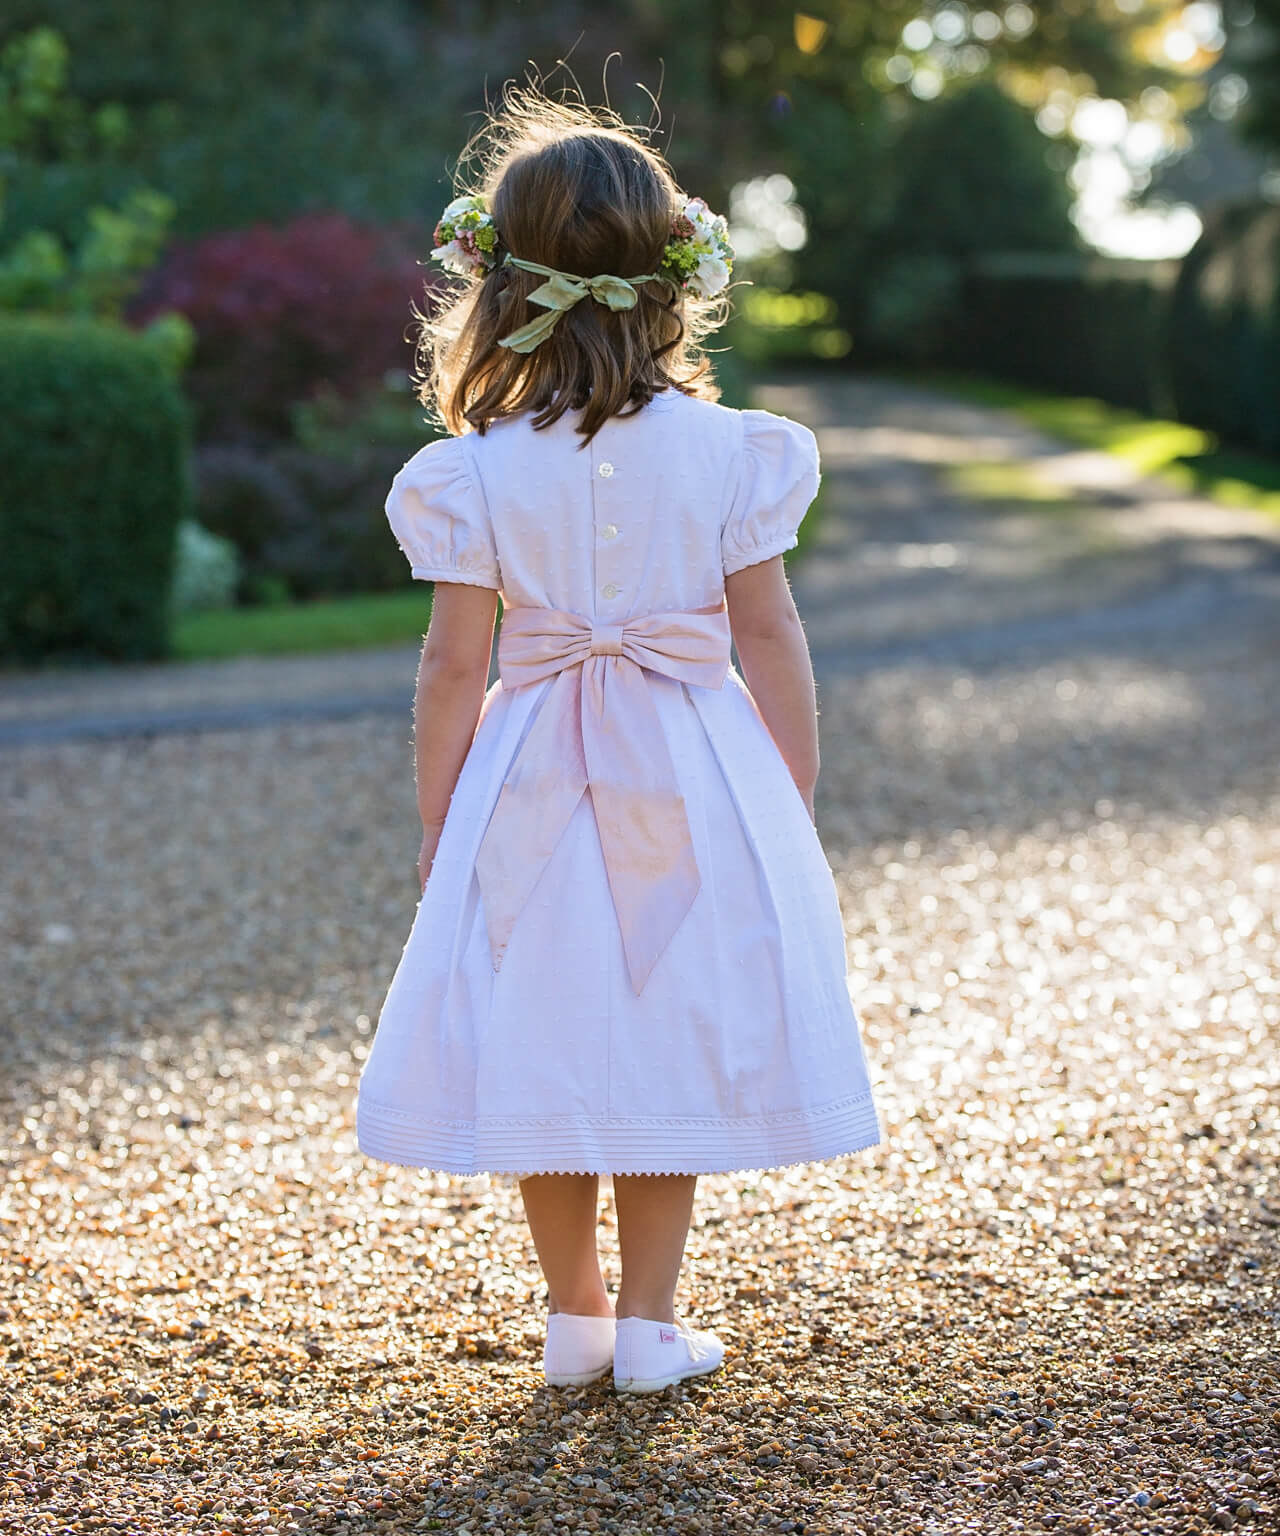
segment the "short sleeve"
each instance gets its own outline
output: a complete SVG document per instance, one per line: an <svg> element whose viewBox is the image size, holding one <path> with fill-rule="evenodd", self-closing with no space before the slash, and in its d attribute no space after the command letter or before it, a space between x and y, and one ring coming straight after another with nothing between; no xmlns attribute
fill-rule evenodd
<svg viewBox="0 0 1280 1536"><path fill-rule="evenodd" d="M416 579L463 583L501 590L501 579L494 541L483 492L473 472L461 438L448 438L427 445L405 464L394 480L385 505L387 519Z"/></svg>
<svg viewBox="0 0 1280 1536"><path fill-rule="evenodd" d="M722 566L726 576L797 546L798 527L816 495L820 481L818 447L813 433L801 424L763 410L741 411L744 435L739 480L721 535Z"/></svg>

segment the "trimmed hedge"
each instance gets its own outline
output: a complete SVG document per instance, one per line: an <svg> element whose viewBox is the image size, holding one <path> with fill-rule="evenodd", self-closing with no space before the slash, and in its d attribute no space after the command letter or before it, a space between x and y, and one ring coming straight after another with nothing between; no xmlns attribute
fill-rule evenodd
<svg viewBox="0 0 1280 1536"><path fill-rule="evenodd" d="M1248 203L1223 206L1207 216L1201 238L1185 259L1173 297L1169 338L1169 361L1176 408L1181 418L1216 432L1228 440L1252 445L1271 453L1280 453L1280 206Z"/></svg>
<svg viewBox="0 0 1280 1536"><path fill-rule="evenodd" d="M1179 264L1029 254L983 258L966 272L945 353L948 362L1058 393L1096 396L1147 414L1165 415L1171 406L1164 356L1169 297Z"/></svg>
<svg viewBox="0 0 1280 1536"><path fill-rule="evenodd" d="M958 294L926 359L1061 394L1093 397L1157 417L1170 417L1212 431L1227 443L1280 455L1280 206L1248 202L1224 206L1207 215L1200 240L1180 263L1012 253L977 258L961 277Z"/></svg>
<svg viewBox="0 0 1280 1536"><path fill-rule="evenodd" d="M188 508L187 412L175 380L148 339L115 324L53 317L2 316L0 331L0 657L27 662L51 655L137 661L164 655L168 647L169 602L178 524Z"/></svg>

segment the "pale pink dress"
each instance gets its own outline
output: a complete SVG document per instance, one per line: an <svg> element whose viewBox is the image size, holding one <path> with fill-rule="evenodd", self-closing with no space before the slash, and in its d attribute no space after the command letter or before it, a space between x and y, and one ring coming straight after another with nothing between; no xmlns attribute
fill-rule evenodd
<svg viewBox="0 0 1280 1536"><path fill-rule="evenodd" d="M694 1173L763 1168L832 1157L879 1143L881 1132L847 973L841 914L823 847L778 749L736 670L718 688L701 687L644 670L683 799L701 886L638 992L629 973L589 790L577 804L495 964L475 862L505 779L554 680L490 691L450 806L430 877L388 992L357 1092L357 1143L372 1158L458 1174L535 1172ZM788 550L819 483L817 444L808 428L761 410L739 412L667 391L634 416L612 418L585 447L571 414L541 431L519 416L478 434L428 444L395 477L386 513L416 577L497 588L507 609L525 605L568 611L603 629L656 613L704 610L723 601L725 575Z"/></svg>

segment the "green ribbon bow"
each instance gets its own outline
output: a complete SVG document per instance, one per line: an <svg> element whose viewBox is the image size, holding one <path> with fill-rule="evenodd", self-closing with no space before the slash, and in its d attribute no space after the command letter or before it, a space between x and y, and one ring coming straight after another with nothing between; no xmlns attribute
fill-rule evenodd
<svg viewBox="0 0 1280 1536"><path fill-rule="evenodd" d="M505 263L546 277L547 281L528 295L528 303L545 307L547 311L499 341L499 345L523 354L531 353L552 332L563 313L588 296L616 311L631 310L639 300L635 285L662 280L662 274L649 274L625 279L607 274L584 278L521 259L508 254Z"/></svg>

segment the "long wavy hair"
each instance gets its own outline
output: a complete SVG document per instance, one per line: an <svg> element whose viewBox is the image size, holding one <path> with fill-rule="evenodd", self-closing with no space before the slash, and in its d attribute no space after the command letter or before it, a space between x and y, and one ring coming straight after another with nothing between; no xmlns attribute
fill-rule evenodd
<svg viewBox="0 0 1280 1536"><path fill-rule="evenodd" d="M628 277L657 272L683 196L665 159L611 110L587 107L581 100L552 100L535 87L508 85L500 105L464 149L460 164L480 168L459 190L483 194L499 235L499 266L483 275L461 279L465 286L419 316L418 396L451 433L483 432L497 419L532 410L534 427L546 427L570 410L582 412L577 428L586 443L611 416L636 412L665 388L714 401L720 394L700 342L726 318L725 296L706 301L663 282L640 284L635 308L617 313L588 296L562 315L553 332L530 354L517 354L497 342L544 311L526 302L543 277L500 263L506 253L583 277L605 274Z"/></svg>

